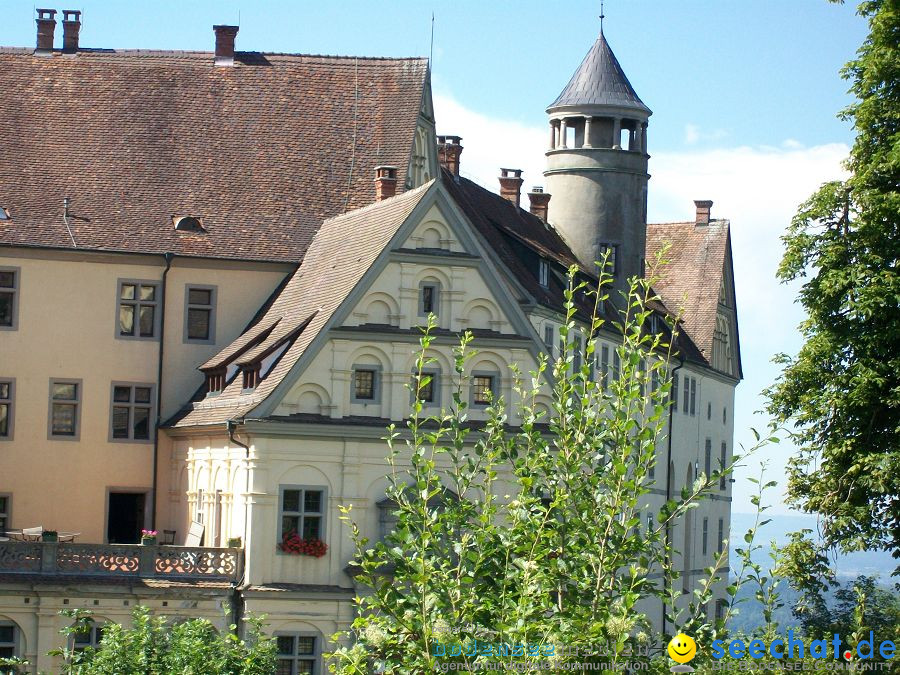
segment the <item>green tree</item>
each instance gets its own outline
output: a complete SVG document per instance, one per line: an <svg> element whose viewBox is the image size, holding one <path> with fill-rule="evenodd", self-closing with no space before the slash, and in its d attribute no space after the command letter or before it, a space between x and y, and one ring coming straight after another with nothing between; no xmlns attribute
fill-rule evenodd
<svg viewBox="0 0 900 675"><path fill-rule="evenodd" d="M133 625L128 627L113 623L104 624L101 642L98 647L75 651L67 647L50 653L62 658L64 675L119 675L123 673L150 675L271 675L276 665L276 647L273 639L265 636L262 630L262 620L257 617L245 618L247 633L244 640L238 636L236 624L230 625L227 632L220 634L209 620L196 618L170 626L165 616L154 616L148 607L138 605L133 612ZM62 631L67 636L88 632L94 621L90 612L83 610L65 610L63 614L73 619L73 624Z"/></svg>
<svg viewBox="0 0 900 675"><path fill-rule="evenodd" d="M337 637L347 643L333 654L332 672L345 674L438 672L449 664L504 664L509 673L553 655L558 661L649 661L649 620L639 602L652 597L666 601L669 630L679 628L704 641L719 630L706 621L713 585L727 563L727 552L720 555L683 603L683 584L676 569L677 556L666 533L719 481L719 474L700 476L662 507L649 527L646 521L655 457L662 454L670 391L668 332L650 331L651 279L634 282L618 327L621 374L596 377L591 366L606 295L570 281L562 331L563 353L552 366L553 405L549 415L539 411L536 399L548 365L545 359L534 373L516 375L513 404L522 426L508 427L503 400L493 401L485 422L472 425L460 384L472 353L467 335L455 353L456 390L449 410L428 418L417 399L405 431L389 428L390 497L395 504L396 528L383 541L369 542L354 522L349 507L344 515L357 545L357 580L368 589L356 599L359 612L351 633ZM427 385L432 319L421 341L415 391ZM597 304L582 333L576 324L576 308L586 296ZM507 654L495 648L498 644L512 645ZM688 609L673 610L675 598Z"/></svg>
<svg viewBox="0 0 900 675"><path fill-rule="evenodd" d="M840 114L854 124L856 139L846 166L850 178L825 184L802 205L783 238L787 248L778 273L783 281L804 279L799 298L809 317L800 326L805 342L796 357L779 356L785 370L770 391L770 409L782 422L792 421L799 451L788 464L788 499L808 512L820 514L825 545L846 551L869 549L893 550L900 557L900 299L900 63L900 3L896 0L869 0L859 5L859 14L868 19L870 31L857 56L842 72L857 100Z"/></svg>

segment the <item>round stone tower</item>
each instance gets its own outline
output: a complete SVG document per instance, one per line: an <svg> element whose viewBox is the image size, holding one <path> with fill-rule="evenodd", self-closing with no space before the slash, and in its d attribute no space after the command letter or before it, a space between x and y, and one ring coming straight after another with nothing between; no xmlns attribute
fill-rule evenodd
<svg viewBox="0 0 900 675"><path fill-rule="evenodd" d="M608 249L617 288L624 289L630 276L643 275L646 235L647 174L648 160L646 136L647 122L652 111L638 98L601 31L599 37L561 94L547 109L550 120L551 136L545 175L547 190L552 196L549 206L548 220L559 231L582 263L592 269Z"/></svg>

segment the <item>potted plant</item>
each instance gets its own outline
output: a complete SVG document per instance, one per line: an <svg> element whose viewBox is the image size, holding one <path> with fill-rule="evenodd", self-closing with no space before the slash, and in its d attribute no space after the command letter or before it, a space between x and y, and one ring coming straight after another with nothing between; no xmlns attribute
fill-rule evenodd
<svg viewBox="0 0 900 675"><path fill-rule="evenodd" d="M58 532L54 530L43 530L41 534L42 541L47 542L58 542Z"/></svg>
<svg viewBox="0 0 900 675"><path fill-rule="evenodd" d="M141 530L141 544L145 546L151 546L157 544L157 531L153 530Z"/></svg>
<svg viewBox="0 0 900 675"><path fill-rule="evenodd" d="M302 539L296 531L293 530L283 535L282 543L277 546L282 552L294 555L304 555L318 558L326 555L328 548L327 544L319 539Z"/></svg>
<svg viewBox="0 0 900 675"><path fill-rule="evenodd" d="M242 538L238 536L239 537L231 537L227 539L227 548L240 548L242 545Z"/></svg>

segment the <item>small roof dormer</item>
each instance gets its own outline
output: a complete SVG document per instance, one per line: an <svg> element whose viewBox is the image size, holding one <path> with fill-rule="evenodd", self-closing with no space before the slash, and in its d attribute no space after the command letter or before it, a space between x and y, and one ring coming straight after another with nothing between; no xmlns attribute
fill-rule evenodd
<svg viewBox="0 0 900 675"><path fill-rule="evenodd" d="M558 110L589 109L599 107L611 107L640 111L644 119L651 114L650 110L641 100L630 83L601 30L599 36L566 86L558 97L547 109L548 114Z"/></svg>

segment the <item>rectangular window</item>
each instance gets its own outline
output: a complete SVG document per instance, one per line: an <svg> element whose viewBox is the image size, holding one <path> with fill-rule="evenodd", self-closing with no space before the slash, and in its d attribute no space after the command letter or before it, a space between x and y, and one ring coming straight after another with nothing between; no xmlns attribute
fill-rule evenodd
<svg viewBox="0 0 900 675"><path fill-rule="evenodd" d="M702 554L705 556L708 552L708 518L704 518L702 525Z"/></svg>
<svg viewBox="0 0 900 675"><path fill-rule="evenodd" d="M89 648L95 649L99 647L102 637L103 627L92 624L83 631L73 633L73 651L78 652L82 652Z"/></svg>
<svg viewBox="0 0 900 675"><path fill-rule="evenodd" d="M544 330L544 344L547 351L547 355L552 359L553 355L553 348L555 337L555 331L554 326L550 325L545 325Z"/></svg>
<svg viewBox="0 0 900 675"><path fill-rule="evenodd" d="M691 383L690 400L690 415L695 417L696 413L696 385L697 383L696 378L690 378Z"/></svg>
<svg viewBox="0 0 900 675"><path fill-rule="evenodd" d="M652 532L654 524L654 516L652 511L650 511L647 515L647 529L648 533Z"/></svg>
<svg viewBox="0 0 900 675"><path fill-rule="evenodd" d="M724 550L724 519L719 517L718 522L718 538L717 551L720 555Z"/></svg>
<svg viewBox="0 0 900 675"><path fill-rule="evenodd" d="M50 384L50 423L49 435L50 439L69 439L76 440L79 435L81 388L81 380L63 380L51 379Z"/></svg>
<svg viewBox="0 0 900 675"><path fill-rule="evenodd" d="M113 383L111 401L111 421L110 438L114 441L122 440L127 441L149 441L154 424L153 418L154 400L153 394L154 390L153 385L145 384Z"/></svg>
<svg viewBox="0 0 900 675"><path fill-rule="evenodd" d="M158 329L159 284L155 282L131 281L120 280L118 298L118 323L117 336L126 338L153 339L157 337Z"/></svg>
<svg viewBox="0 0 900 675"><path fill-rule="evenodd" d="M319 637L312 635L294 634L288 635L276 633L277 657L276 675L304 675L309 674L318 675L320 671L318 662L319 646Z"/></svg>
<svg viewBox="0 0 900 675"><path fill-rule="evenodd" d="M616 349L613 353L613 380L617 382L620 378L620 374L621 366L619 353Z"/></svg>
<svg viewBox="0 0 900 675"><path fill-rule="evenodd" d="M9 659L17 657L18 635L18 629L16 625L8 622L0 622L0 658L4 658Z"/></svg>
<svg viewBox="0 0 900 675"><path fill-rule="evenodd" d="M437 314L439 306L439 285L432 283L420 285L419 300L419 307L418 312L420 316L426 316L430 314Z"/></svg>
<svg viewBox="0 0 900 675"><path fill-rule="evenodd" d="M643 358L639 360L638 371L639 392L641 397L645 396L646 390L646 378L647 364L646 359Z"/></svg>
<svg viewBox="0 0 900 675"><path fill-rule="evenodd" d="M325 489L320 487L311 488L299 487L281 487L280 518L280 536L282 540L287 535L295 533L305 540L320 540L324 538Z"/></svg>
<svg viewBox="0 0 900 675"><path fill-rule="evenodd" d="M719 483L719 489L723 492L726 488L726 478L725 469L727 462L727 446L726 442L722 442L720 452L720 469L721 473Z"/></svg>
<svg viewBox="0 0 900 675"><path fill-rule="evenodd" d="M547 260L541 259L539 261L539 267L538 271L539 283L542 287L547 288L549 284L549 264Z"/></svg>
<svg viewBox="0 0 900 675"><path fill-rule="evenodd" d="M684 384L682 406L682 410L683 414L688 414L689 410L690 400L690 382L692 378L686 376L683 378Z"/></svg>
<svg viewBox="0 0 900 675"><path fill-rule="evenodd" d="M655 394L659 390L660 384L659 373L659 369L656 367L654 367L651 372L651 392Z"/></svg>
<svg viewBox="0 0 900 675"><path fill-rule="evenodd" d="M484 406L489 405L493 397L495 381L495 376L491 375L477 374L473 376L472 388L473 392L472 396L473 404L479 406Z"/></svg>
<svg viewBox="0 0 900 675"><path fill-rule="evenodd" d="M606 257L606 264L604 268L604 271L614 276L617 274L617 245L601 244L599 250L600 260L597 262L602 262L605 255Z"/></svg>
<svg viewBox="0 0 900 675"><path fill-rule="evenodd" d="M378 391L378 371L373 368L355 368L353 376L353 401L368 402L376 400Z"/></svg>
<svg viewBox="0 0 900 675"><path fill-rule="evenodd" d="M4 534L10 526L11 498L9 495L0 495L0 534Z"/></svg>
<svg viewBox="0 0 900 675"><path fill-rule="evenodd" d="M20 268L0 268L0 330L15 330L17 326L19 281Z"/></svg>
<svg viewBox="0 0 900 675"><path fill-rule="evenodd" d="M439 378L439 371L435 370L422 370L422 383L420 387L417 385L416 376L414 372L411 382L411 387L413 395L415 395L418 387L418 397L423 403L432 404L437 404L439 400L440 383ZM426 377L431 378L425 383Z"/></svg>
<svg viewBox="0 0 900 675"><path fill-rule="evenodd" d="M188 342L215 343L215 324L216 288L209 286L186 286L185 308L185 322L184 341Z"/></svg>
<svg viewBox="0 0 900 675"><path fill-rule="evenodd" d="M609 345L603 344L601 348L601 385L604 390L609 386Z"/></svg>
<svg viewBox="0 0 900 675"><path fill-rule="evenodd" d="M5 379L0 379L0 441L7 440L12 440L13 436L15 381L9 377Z"/></svg>
<svg viewBox="0 0 900 675"><path fill-rule="evenodd" d="M711 470L712 466L711 461L711 439L707 438L705 441L705 448L704 461L705 473L708 481L711 474Z"/></svg>
<svg viewBox="0 0 900 675"><path fill-rule="evenodd" d="M574 337L573 352L573 373L579 373L583 364L583 339L579 336Z"/></svg>
<svg viewBox="0 0 900 675"><path fill-rule="evenodd" d="M672 375L672 382L670 392L672 404L676 413L678 409L678 407L679 374L675 372Z"/></svg>
<svg viewBox="0 0 900 675"><path fill-rule="evenodd" d="M642 512L638 511L634 514L637 521L633 529L633 534L636 535L640 533L641 521L641 513Z"/></svg>

